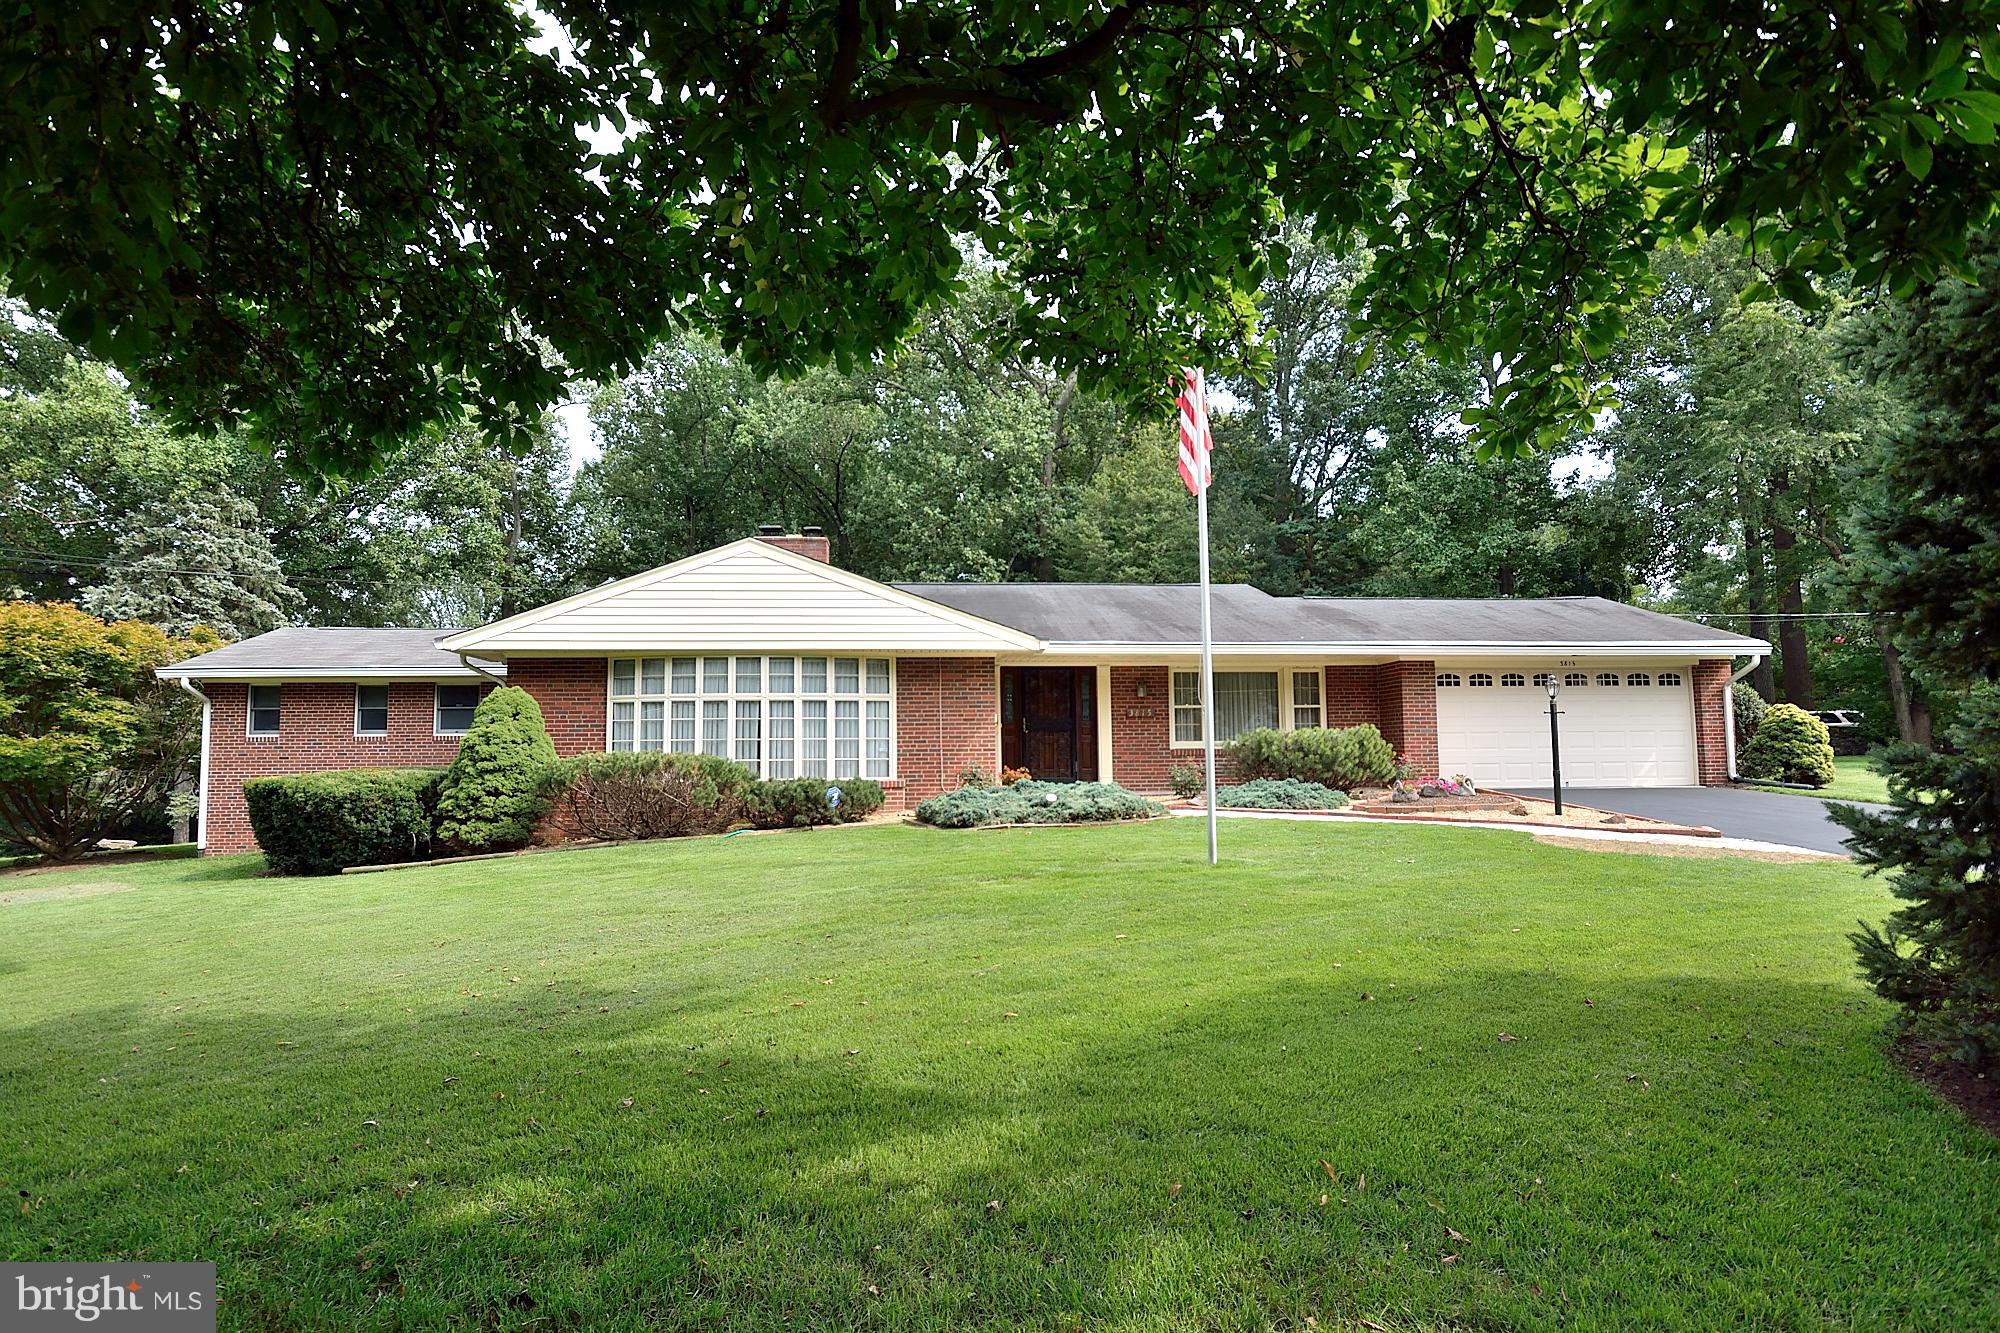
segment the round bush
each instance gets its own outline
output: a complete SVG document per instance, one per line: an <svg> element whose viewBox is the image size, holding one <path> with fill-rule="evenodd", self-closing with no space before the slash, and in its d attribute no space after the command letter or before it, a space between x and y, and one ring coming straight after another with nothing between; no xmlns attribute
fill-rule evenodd
<svg viewBox="0 0 2000 1333"><path fill-rule="evenodd" d="M493 690L479 705L456 756L446 770L439 794L437 833L442 842L467 851L507 850L527 845L548 806L557 757L536 701L524 688L504 687Z"/></svg>
<svg viewBox="0 0 2000 1333"><path fill-rule="evenodd" d="M759 828L805 827L863 820L882 808L885 794L878 782L859 779L794 778L759 781L749 789L745 816ZM840 801L837 809L828 798L829 789L839 789Z"/></svg>
<svg viewBox="0 0 2000 1333"><path fill-rule="evenodd" d="M1769 707L1749 744L1743 749L1738 767L1745 776L1820 787L1828 785L1836 774L1828 729L1822 721L1794 705L1780 704Z"/></svg>
<svg viewBox="0 0 2000 1333"><path fill-rule="evenodd" d="M1343 728L1303 728L1287 732L1268 727L1245 732L1226 747L1236 773L1246 780L1265 778L1291 778L1337 788L1386 785L1396 775L1395 751L1373 724L1362 724Z"/></svg>
<svg viewBox="0 0 2000 1333"><path fill-rule="evenodd" d="M1259 779L1221 788L1217 792L1217 808L1329 810L1345 808L1350 802L1345 792L1320 784L1292 779Z"/></svg>

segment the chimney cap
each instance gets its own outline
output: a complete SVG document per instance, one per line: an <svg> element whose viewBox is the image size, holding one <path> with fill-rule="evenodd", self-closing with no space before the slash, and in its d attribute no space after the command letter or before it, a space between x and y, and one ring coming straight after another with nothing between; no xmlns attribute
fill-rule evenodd
<svg viewBox="0 0 2000 1333"><path fill-rule="evenodd" d="M806 526L801 529L801 535L808 537L822 537L825 535L823 527L817 526Z"/></svg>
<svg viewBox="0 0 2000 1333"><path fill-rule="evenodd" d="M759 525L757 534L761 537L767 537L784 535L783 525L767 523Z"/></svg>

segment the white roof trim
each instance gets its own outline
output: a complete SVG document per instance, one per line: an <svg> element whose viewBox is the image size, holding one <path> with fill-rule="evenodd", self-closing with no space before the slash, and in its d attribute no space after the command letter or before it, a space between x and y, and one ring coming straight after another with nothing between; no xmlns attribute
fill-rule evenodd
<svg viewBox="0 0 2000 1333"><path fill-rule="evenodd" d="M1291 641L1215 642L1213 652L1240 655L1314 654L1421 657L1453 656L1536 657L1552 654L1571 656L1667 656L1682 654L1741 656L1768 652L1771 646L1761 641L1736 639L1721 641L1597 641L1585 643L1563 640L1533 643L1468 641L1433 642ZM1200 652L1199 642L1177 643L1051 640L1044 646L1048 652L1099 652L1177 654Z"/></svg>
<svg viewBox="0 0 2000 1333"><path fill-rule="evenodd" d="M803 573L878 597L882 601L925 614L992 640L995 649L1040 651L1044 643L1033 635L865 577L756 538L745 538L621 579L481 627L460 631L437 640L437 648L455 653L508 652L507 646L494 646L494 640L530 629L566 612L595 605L750 550ZM561 648L559 644L520 644L514 651L545 652ZM896 645L883 643L876 651L895 651Z"/></svg>
<svg viewBox="0 0 2000 1333"><path fill-rule="evenodd" d="M477 680L490 676L505 676L505 664L495 664L483 671L449 666L419 667L345 666L340 667L226 666L214 669L184 669L172 665L156 669L156 677L163 680L194 680L221 683L283 681L295 680L370 683L381 681L442 681Z"/></svg>

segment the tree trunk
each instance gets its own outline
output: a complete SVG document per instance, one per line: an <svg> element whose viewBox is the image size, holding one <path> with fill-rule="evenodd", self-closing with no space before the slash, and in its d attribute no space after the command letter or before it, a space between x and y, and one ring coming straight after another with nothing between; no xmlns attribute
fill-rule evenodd
<svg viewBox="0 0 2000 1333"><path fill-rule="evenodd" d="M1746 598L1749 609L1748 633L1752 636L1770 642L1772 638L1767 595L1768 573L1762 534L1747 514L1743 522L1746 577ZM1759 661L1749 678L1754 689L1767 701L1775 701L1776 693L1771 658L1767 655Z"/></svg>
<svg viewBox="0 0 2000 1333"><path fill-rule="evenodd" d="M1930 748L1932 743L1932 716L1927 697L1909 682L1903 669L1900 652L1889 635L1884 633L1881 639L1881 650L1899 737L1905 742Z"/></svg>
<svg viewBox="0 0 2000 1333"><path fill-rule="evenodd" d="M1790 500L1792 481L1787 473L1780 471L1771 478L1766 489L1771 503L1770 542L1772 557L1772 572L1781 591L1781 609L1785 614L1777 629L1784 700L1808 711L1814 708L1812 676L1802 615L1804 609L1803 590L1794 553L1798 544L1795 528L1778 516L1796 511Z"/></svg>
<svg viewBox="0 0 2000 1333"><path fill-rule="evenodd" d="M1511 597L1515 595L1516 587L1516 569L1510 564L1502 563L1499 568L1497 575L1498 595L1505 597Z"/></svg>

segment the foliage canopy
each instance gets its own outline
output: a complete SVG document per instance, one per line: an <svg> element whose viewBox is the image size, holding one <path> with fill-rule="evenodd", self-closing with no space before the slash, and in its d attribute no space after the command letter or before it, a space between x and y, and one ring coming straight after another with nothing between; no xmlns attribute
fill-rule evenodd
<svg viewBox="0 0 2000 1333"><path fill-rule="evenodd" d="M1471 412L1489 442L1553 441L1604 401L1593 364L1614 346L1661 239L1730 228L1754 248L1769 286L1806 302L1810 277L1853 266L1859 281L1912 288L1953 262L2000 189L1995 0L1952 4L1862 0L1830 23L1824 6L1787 0L1727 12L1685 1L1543 0L1501 8L1375 3L1339 9L1266 0L1230 8L1136 0L1045 5L835 0L771 7L707 0L664 6L551 0L532 15L504 0L259 4L27 0L0 27L0 273L70 338L130 373L184 423L253 425L315 471L360 473L430 423L471 408L487 430L523 438L569 377L622 373L677 322L704 325L760 372L851 364L889 345L957 284L969 241L1006 265L1019 289L1012 342L1092 385L1161 398L1168 367L1196 356L1219 368L1245 340L1258 281L1290 256L1263 238L1286 213L1379 248L1352 295L1378 334L1506 363L1494 401Z"/></svg>

